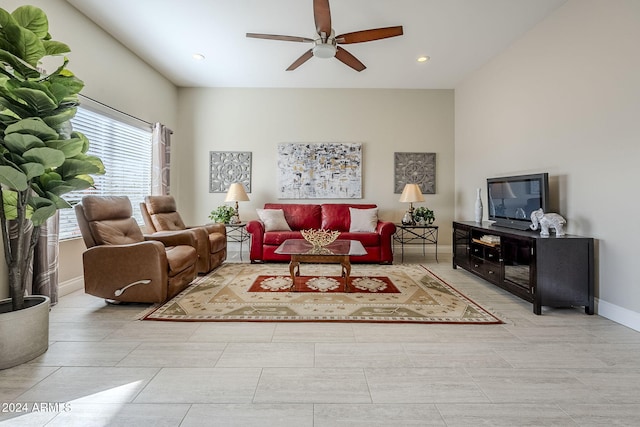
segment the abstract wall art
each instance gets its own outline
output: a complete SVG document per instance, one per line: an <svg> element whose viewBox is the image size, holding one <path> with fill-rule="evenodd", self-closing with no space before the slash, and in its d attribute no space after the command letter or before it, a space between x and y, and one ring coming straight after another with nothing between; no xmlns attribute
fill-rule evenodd
<svg viewBox="0 0 640 427"><path fill-rule="evenodd" d="M212 151L210 151L210 180L209 193L226 193L232 183L238 182L243 184L247 192L251 193L251 176L252 156L252 152Z"/></svg>
<svg viewBox="0 0 640 427"><path fill-rule="evenodd" d="M414 183L419 184L422 194L435 194L436 186L436 153L424 153L396 152L394 155L394 193L401 194L406 183Z"/></svg>
<svg viewBox="0 0 640 427"><path fill-rule="evenodd" d="M278 174L277 193L279 199L329 199L350 198L355 199L362 198L362 144L358 143L280 143L278 147Z"/></svg>

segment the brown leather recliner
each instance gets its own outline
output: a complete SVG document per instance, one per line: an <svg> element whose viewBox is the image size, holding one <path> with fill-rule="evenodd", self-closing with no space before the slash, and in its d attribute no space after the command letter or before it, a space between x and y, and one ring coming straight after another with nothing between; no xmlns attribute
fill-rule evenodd
<svg viewBox="0 0 640 427"><path fill-rule="evenodd" d="M139 204L147 229L152 233L164 231L190 230L195 234L199 259L197 269L199 273L207 273L220 265L226 260L227 252L227 243L226 228L224 224L216 223L199 226L186 226L178 213L174 196L147 196L144 203Z"/></svg>
<svg viewBox="0 0 640 427"><path fill-rule="evenodd" d="M87 196L74 208L87 250L83 254L83 262L85 289L86 293L109 300L128 302L157 303L163 302L171 298L187 287L197 275L196 267L198 256L195 248L196 242L192 233L179 232L144 235L132 215L132 206L128 197L109 197Z"/></svg>

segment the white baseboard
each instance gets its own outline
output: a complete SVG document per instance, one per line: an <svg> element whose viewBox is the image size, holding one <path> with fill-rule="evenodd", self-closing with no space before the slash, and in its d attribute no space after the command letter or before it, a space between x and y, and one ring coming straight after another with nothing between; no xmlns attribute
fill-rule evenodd
<svg viewBox="0 0 640 427"><path fill-rule="evenodd" d="M640 313L624 308L596 298L595 302L596 308L596 313L601 316L640 332Z"/></svg>
<svg viewBox="0 0 640 427"><path fill-rule="evenodd" d="M78 277L59 283L58 292L59 297L69 294L78 290L84 289L84 280L83 276L78 276Z"/></svg>

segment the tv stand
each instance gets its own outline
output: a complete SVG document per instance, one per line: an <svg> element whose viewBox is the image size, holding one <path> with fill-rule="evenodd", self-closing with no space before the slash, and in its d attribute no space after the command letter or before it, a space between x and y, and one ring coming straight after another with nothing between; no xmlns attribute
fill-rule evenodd
<svg viewBox="0 0 640 427"><path fill-rule="evenodd" d="M592 238L568 235L543 237L537 232L514 230L487 223L463 222L453 222L453 269L460 267L500 287L525 300L533 303L533 312L539 315L542 311L542 306L556 307L583 306L586 314L594 314L594 243Z"/></svg>
<svg viewBox="0 0 640 427"><path fill-rule="evenodd" d="M503 228L514 229L522 231L530 230L529 223L522 223L521 221L505 222L498 221L490 225L490 227L496 227Z"/></svg>

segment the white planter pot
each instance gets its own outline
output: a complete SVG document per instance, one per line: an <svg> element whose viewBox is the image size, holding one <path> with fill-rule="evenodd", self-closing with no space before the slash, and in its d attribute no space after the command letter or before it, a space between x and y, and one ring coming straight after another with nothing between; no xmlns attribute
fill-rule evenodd
<svg viewBox="0 0 640 427"><path fill-rule="evenodd" d="M0 369L10 368L30 361L42 354L48 349L49 339L49 318L50 298L38 295L25 297L25 308L17 311L11 311L11 299L0 300Z"/></svg>

